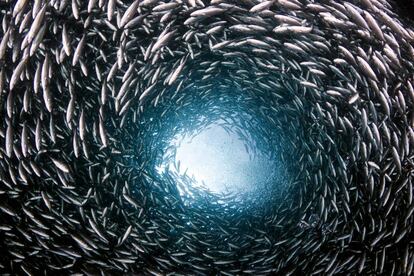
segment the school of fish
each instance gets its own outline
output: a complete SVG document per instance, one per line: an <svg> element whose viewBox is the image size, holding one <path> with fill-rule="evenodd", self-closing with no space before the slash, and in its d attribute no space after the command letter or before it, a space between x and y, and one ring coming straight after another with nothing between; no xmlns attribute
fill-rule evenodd
<svg viewBox="0 0 414 276"><path fill-rule="evenodd" d="M69 274L210 275L412 275L414 271L414 206L413 193L414 157L414 22L397 14L394 4L385 0L171 0L2 0L0 8L0 273L8 275ZM170 173L158 174L155 169L166 152L175 153L168 143L175 134L200 130L210 122L221 119L223 126L256 143L245 147L251 151L271 152L274 158L286 163L285 191L278 197L275 180L245 201L191 188L191 178ZM263 198L265 203L249 208ZM185 197L178 190L190 190Z"/></svg>

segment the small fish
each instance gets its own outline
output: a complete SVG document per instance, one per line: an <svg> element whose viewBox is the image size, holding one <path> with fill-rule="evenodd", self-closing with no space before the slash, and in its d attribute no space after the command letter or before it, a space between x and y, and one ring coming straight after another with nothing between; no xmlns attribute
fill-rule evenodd
<svg viewBox="0 0 414 276"><path fill-rule="evenodd" d="M52 161L56 167L60 170L65 173L69 173L69 169L68 165L61 161L53 158L51 158Z"/></svg>
<svg viewBox="0 0 414 276"><path fill-rule="evenodd" d="M63 0L16 0L1 4L0 31L0 162L0 231L3 262L0 269L4 274L69 274L110 272L114 274L141 272L158 276L173 272L189 275L223 274L284 275L411 275L414 267L411 239L414 208L412 176L414 140L413 118L414 90L414 30L412 22L391 3L380 0L343 1L279 0L250 1L210 0L167 1ZM238 137L249 157L234 159L241 164L237 177L248 177L253 188L242 187L234 193L222 194L208 191L207 182L192 176L190 167L177 160L178 148L174 143L187 133L195 137L217 120L227 134ZM267 155L265 165L254 165L259 154ZM216 176L228 169L225 161L217 167ZM208 140L203 149L207 151L213 141Z"/></svg>

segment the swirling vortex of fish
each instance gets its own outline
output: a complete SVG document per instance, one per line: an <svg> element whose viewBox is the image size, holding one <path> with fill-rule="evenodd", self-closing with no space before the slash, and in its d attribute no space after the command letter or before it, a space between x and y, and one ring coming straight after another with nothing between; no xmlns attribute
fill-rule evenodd
<svg viewBox="0 0 414 276"><path fill-rule="evenodd" d="M15 274L114 274L125 272L157 275L168 274L226 275L241 274L315 275L319 274L408 275L413 273L414 259L413 203L414 95L414 31L410 19L398 17L390 4L383 0L339 1L285 0L258 1L254 0L180 0L163 2L154 0L133 1L113 0L7 0L1 1L0 56L0 228L1 272ZM227 120L227 126L254 138L250 149L265 152L274 152L274 157L284 162L289 177L281 182L286 188L280 200L267 188L267 204L252 209L204 191L193 191L191 199L180 197L177 186L189 180L169 174L157 174L155 168L174 134L200 130L215 119Z"/></svg>

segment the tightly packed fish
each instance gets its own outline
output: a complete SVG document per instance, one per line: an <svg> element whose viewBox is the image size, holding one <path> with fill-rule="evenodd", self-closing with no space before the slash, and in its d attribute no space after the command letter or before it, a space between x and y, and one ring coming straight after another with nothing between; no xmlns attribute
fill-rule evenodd
<svg viewBox="0 0 414 276"><path fill-rule="evenodd" d="M8 274L105 274L122 273L204 275L278 274L283 275L409 275L414 273L414 203L413 199L414 143L414 22L396 15L394 7L384 0L341 1L285 0L211 0L140 1L106 0L8 0L0 2L0 185L0 272ZM281 198L276 195L278 181L271 182L266 194L256 194L251 200L267 197L267 203L254 211L246 210L246 204L221 205L228 199L203 191L192 191L192 201L185 200L177 190L192 180L170 174L157 174L155 167L168 148L168 143L175 134L187 131L198 131L217 118L224 120L241 135L251 135L257 143L248 148L272 153L273 158L285 162L289 176L282 184L287 187Z"/></svg>

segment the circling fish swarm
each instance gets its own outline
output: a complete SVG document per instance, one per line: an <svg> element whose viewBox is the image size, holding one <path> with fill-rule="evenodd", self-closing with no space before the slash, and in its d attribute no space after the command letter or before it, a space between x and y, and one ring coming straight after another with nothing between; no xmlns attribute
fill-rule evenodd
<svg viewBox="0 0 414 276"><path fill-rule="evenodd" d="M0 2L0 228L1 272L14 274L65 273L114 273L230 275L239 274L316 274L411 275L414 267L413 197L414 109L414 29L411 21L399 18L390 4L382 0L343 1L279 0L259 1L203 0L145 1L97 0L19 0ZM156 174L155 166L172 135L188 129L199 130L210 120L233 117L239 129L249 129L262 151L276 151L273 155L287 163L289 178L283 200L262 212L239 212L237 203L228 208L216 203L223 199L214 195L194 192L196 201L189 205L177 193L177 179ZM189 116L189 124L180 124L178 114Z"/></svg>

